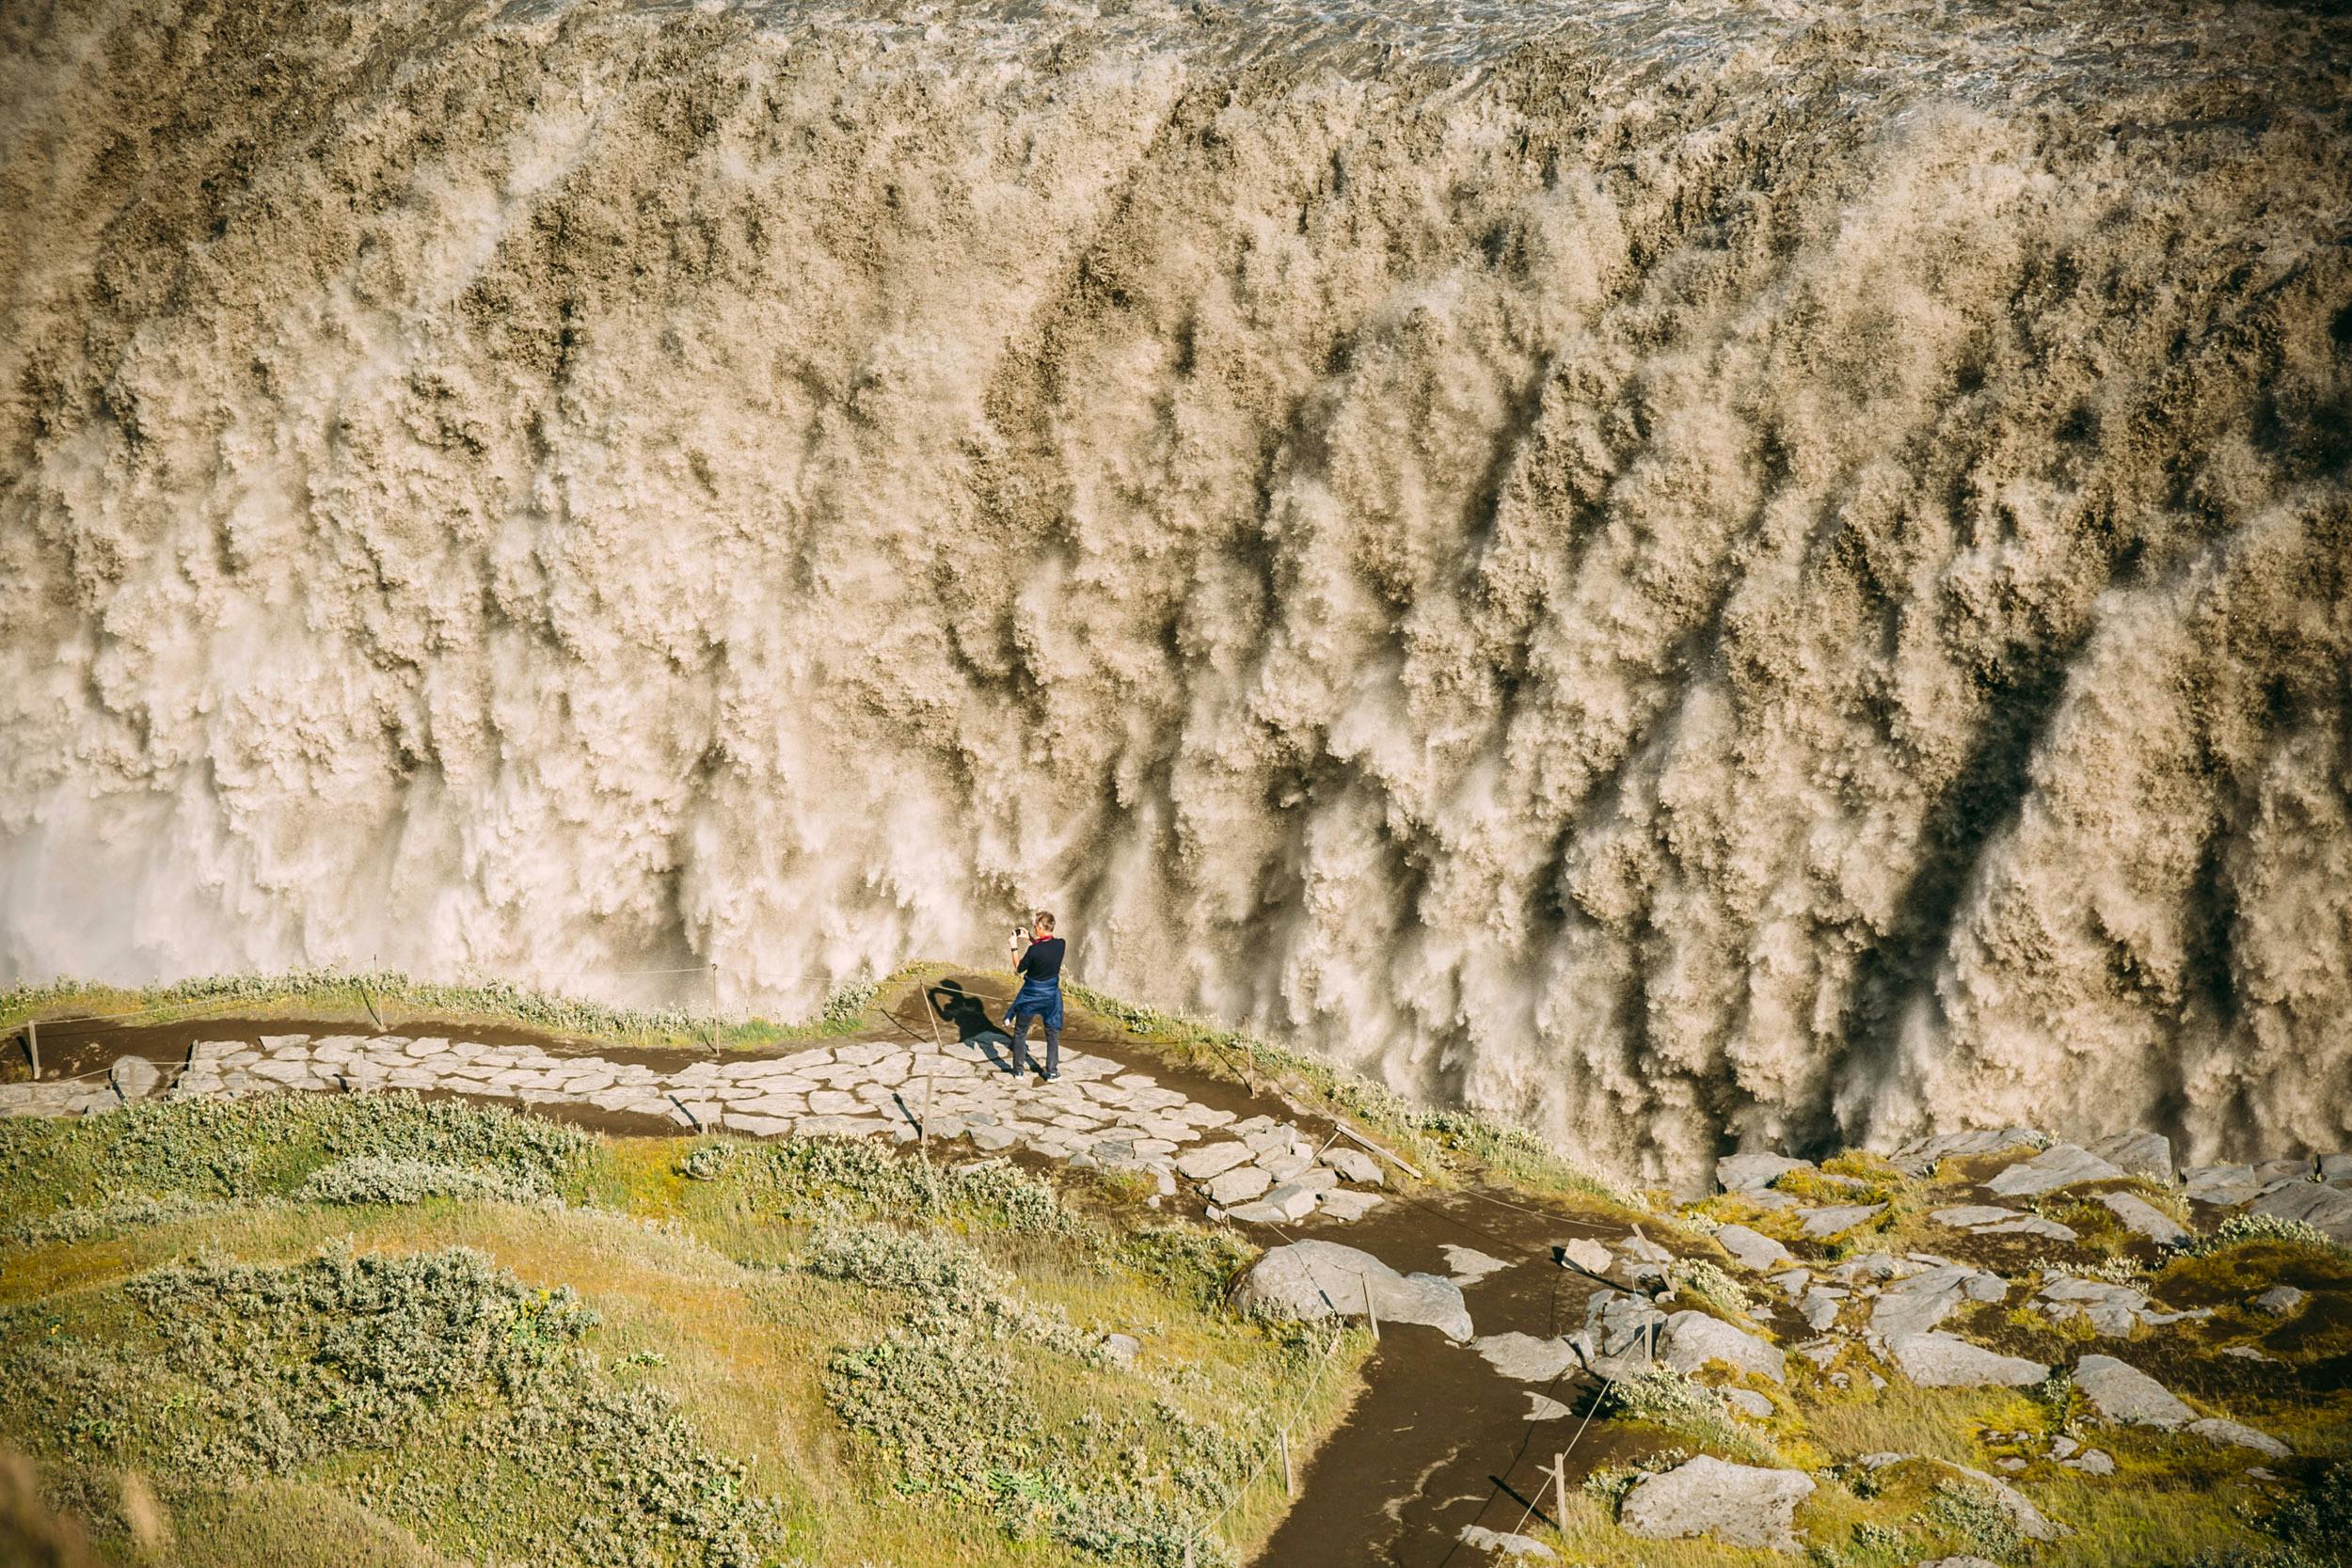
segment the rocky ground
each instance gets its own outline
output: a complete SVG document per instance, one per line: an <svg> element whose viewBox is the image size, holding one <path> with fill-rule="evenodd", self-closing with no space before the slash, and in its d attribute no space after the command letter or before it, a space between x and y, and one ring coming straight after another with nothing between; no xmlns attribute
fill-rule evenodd
<svg viewBox="0 0 2352 1568"><path fill-rule="evenodd" d="M1721 1161L1715 1197L1660 1213L1660 1236L1566 1242L1558 1263L1587 1284L1580 1327L1551 1338L1473 1335L1455 1296L1419 1308L1528 1387L1535 1422L1594 1410L1654 1439L1555 1493L1459 1532L1472 1551L1525 1560L1656 1561L1642 1542L1730 1549L1670 1561L1744 1561L1739 1551L1807 1552L1818 1561L1966 1566L1989 1560L2151 1564L2220 1560L2249 1548L2237 1527L2254 1525L2254 1561L2339 1561L2348 1495L2340 1463L2351 1440L2352 1162L2341 1155L2179 1171L2164 1136L2128 1132L2081 1146L2010 1128L1931 1138L1883 1157L1852 1154L1820 1165L1758 1150ZM1244 1290L1308 1317L1351 1310L1365 1260L1311 1242L1268 1252ZM1385 1314L1412 1304L1385 1280L1373 1287Z"/></svg>

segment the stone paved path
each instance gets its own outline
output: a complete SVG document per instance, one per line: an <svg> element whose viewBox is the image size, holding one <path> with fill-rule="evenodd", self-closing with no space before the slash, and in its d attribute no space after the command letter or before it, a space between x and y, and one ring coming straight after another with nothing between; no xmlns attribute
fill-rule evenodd
<svg viewBox="0 0 2352 1568"><path fill-rule="evenodd" d="M664 1067L447 1037L286 1034L193 1043L184 1061L169 1068L126 1054L104 1078L0 1085L0 1116L102 1115L135 1100L406 1089L658 1118L685 1131L725 1132L759 1137L829 1135L968 1141L980 1151L1023 1149L1078 1167L1133 1170L1155 1178L1164 1196L1192 1181L1217 1214L1257 1224L1295 1222L1312 1214L1352 1221L1381 1201L1378 1163L1354 1147L1319 1148L1300 1127L1263 1115L1241 1120L1107 1058L1066 1049L1057 1082L1012 1076L978 1042L822 1045L778 1057L720 1059Z"/></svg>

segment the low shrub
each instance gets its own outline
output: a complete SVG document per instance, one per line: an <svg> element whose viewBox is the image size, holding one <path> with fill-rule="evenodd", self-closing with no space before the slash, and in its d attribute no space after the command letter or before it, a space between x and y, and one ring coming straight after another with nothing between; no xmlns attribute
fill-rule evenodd
<svg viewBox="0 0 2352 1568"><path fill-rule="evenodd" d="M593 1135L573 1127L504 1109L395 1093L138 1102L103 1116L55 1123L24 1118L0 1123L0 1184L14 1190L40 1171L44 1193L80 1178L112 1196L232 1198L292 1191L323 1163L366 1157L469 1167L498 1174L540 1191L558 1191L581 1172L595 1145Z"/></svg>
<svg viewBox="0 0 2352 1568"><path fill-rule="evenodd" d="M833 1225L817 1233L804 1261L815 1274L910 1296L909 1324L921 1334L938 1338L970 1334L999 1340L1019 1338L1095 1365L1108 1365L1104 1338L1076 1329L1058 1307L1040 1306L1020 1293L1009 1276L954 1238L902 1230L885 1224Z"/></svg>
<svg viewBox="0 0 2352 1568"><path fill-rule="evenodd" d="M1742 1287L1717 1265L1705 1259L1676 1258L1666 1265L1666 1281L1674 1291L1735 1318L1747 1319L1754 1313L1754 1303Z"/></svg>
<svg viewBox="0 0 2352 1568"><path fill-rule="evenodd" d="M91 1206L68 1208L44 1216L19 1222L9 1232L9 1240L21 1244L83 1242L128 1228L183 1220L216 1211L221 1205L176 1195L159 1197L137 1196Z"/></svg>
<svg viewBox="0 0 2352 1568"><path fill-rule="evenodd" d="M304 1201L341 1205L410 1205L439 1197L456 1197L529 1203L548 1196L547 1188L539 1181L501 1172L424 1160L370 1155L338 1161L314 1172L294 1194Z"/></svg>
<svg viewBox="0 0 2352 1568"><path fill-rule="evenodd" d="M956 1214L1018 1234L1073 1232L1076 1225L1052 1184L1004 1161L982 1161L946 1166L900 1156L866 1139L794 1138L759 1146L756 1154L739 1163L745 1180L787 1218L823 1220L885 1214Z"/></svg>
<svg viewBox="0 0 2352 1568"><path fill-rule="evenodd" d="M1999 1560L2023 1555L2031 1545L1999 1495L1979 1483L1940 1482L1931 1495L1923 1513L1929 1520L1958 1534L1980 1553Z"/></svg>
<svg viewBox="0 0 2352 1568"><path fill-rule="evenodd" d="M822 1006L820 1016L821 1022L828 1024L844 1025L855 1022L880 994L880 981L863 977L841 984L831 991Z"/></svg>
<svg viewBox="0 0 2352 1568"><path fill-rule="evenodd" d="M2207 1256L2244 1244L2265 1243L2332 1253L2345 1250L2308 1223L2263 1213L2242 1213L2230 1216L2210 1233L2190 1237L2174 1246L2175 1253L2192 1257Z"/></svg>
<svg viewBox="0 0 2352 1568"><path fill-rule="evenodd" d="M1126 1239L1122 1249L1124 1258L1188 1305L1211 1309L1225 1301L1232 1279L1258 1252L1228 1228L1212 1229L1183 1222L1145 1227Z"/></svg>
<svg viewBox="0 0 2352 1568"><path fill-rule="evenodd" d="M1602 1413L1615 1418L1644 1422L1688 1438L1705 1448L1743 1459L1768 1459L1770 1450L1755 1437L1738 1427L1716 1391L1668 1367L1656 1367L1608 1385L1601 1400Z"/></svg>

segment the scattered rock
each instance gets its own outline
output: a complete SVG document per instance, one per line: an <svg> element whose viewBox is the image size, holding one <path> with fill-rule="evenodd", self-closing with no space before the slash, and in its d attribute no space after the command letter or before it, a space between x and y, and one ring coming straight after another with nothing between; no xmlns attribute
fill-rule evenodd
<svg viewBox="0 0 2352 1568"><path fill-rule="evenodd" d="M2254 1298L2252 1306L2267 1313L2282 1316L2295 1312L2307 1298L2306 1293L2298 1288L2281 1284L2263 1292Z"/></svg>
<svg viewBox="0 0 2352 1568"><path fill-rule="evenodd" d="M2050 1367L2021 1357L2005 1355L1947 1333L1911 1334L1890 1341L1889 1351L1899 1370L1916 1386L1935 1387L2026 1386L2040 1383L2049 1375Z"/></svg>
<svg viewBox="0 0 2352 1568"><path fill-rule="evenodd" d="M125 1054L115 1059L109 1074L111 1085L125 1101L149 1098L159 1089L162 1080L161 1069L142 1056Z"/></svg>
<svg viewBox="0 0 2352 1568"><path fill-rule="evenodd" d="M1567 1263L1593 1275L1605 1275L1613 1261L1613 1256L1603 1243L1588 1238L1577 1238L1563 1243L1559 1250L1561 1258Z"/></svg>
<svg viewBox="0 0 2352 1568"><path fill-rule="evenodd" d="M1912 1176L1926 1176L1946 1159L1977 1157L2020 1148L2039 1148L2047 1140L2034 1129L2011 1127L2003 1129L1943 1134L1905 1146L1893 1156L1893 1164Z"/></svg>
<svg viewBox="0 0 2352 1568"><path fill-rule="evenodd" d="M2062 1466L2092 1477L2105 1477L2112 1475L2117 1467L2111 1456L2103 1450L2090 1449L2071 1458L2059 1461Z"/></svg>
<svg viewBox="0 0 2352 1568"><path fill-rule="evenodd" d="M1980 1227L2002 1223L2020 1217L2017 1211L1992 1205L1965 1205L1932 1211L1928 1217L1933 1222L1950 1228L1973 1230Z"/></svg>
<svg viewBox="0 0 2352 1568"><path fill-rule="evenodd" d="M1947 1557L1919 1563L1915 1568L2001 1568L1998 1564L1988 1560L1971 1555Z"/></svg>
<svg viewBox="0 0 2352 1568"><path fill-rule="evenodd" d="M2352 1246L2352 1192L2305 1180L2297 1180L2253 1198L2247 1206L2250 1212L2307 1223L2332 1242Z"/></svg>
<svg viewBox="0 0 2352 1568"><path fill-rule="evenodd" d="M1353 1222L1385 1200L1381 1194L1343 1189L1334 1189L1322 1194L1320 1197L1320 1211L1328 1217L1340 1222Z"/></svg>
<svg viewBox="0 0 2352 1568"><path fill-rule="evenodd" d="M1524 1391L1530 1401L1530 1409L1525 1418L1530 1422L1553 1420L1565 1418L1573 1414L1568 1405L1531 1388Z"/></svg>
<svg viewBox="0 0 2352 1568"><path fill-rule="evenodd" d="M1268 1192L1273 1185L1272 1175L1254 1164L1244 1164L1228 1170L1210 1180L1203 1189L1209 1201L1229 1208L1253 1201Z"/></svg>
<svg viewBox="0 0 2352 1568"><path fill-rule="evenodd" d="M2160 1246L2168 1246L2186 1239L2189 1233L2186 1228L2141 1197L2126 1192L2106 1192L2096 1195L2097 1200L2110 1211L2125 1227Z"/></svg>
<svg viewBox="0 0 2352 1568"><path fill-rule="evenodd" d="M2053 1322L2064 1323L2079 1317L2088 1321L2095 1332L2105 1337L2126 1338L2141 1326L2159 1326L2187 1318L2211 1316L2209 1308L2177 1314L2152 1307L2144 1292L2126 1286L2063 1276L2049 1279L2036 1295L2036 1303Z"/></svg>
<svg viewBox="0 0 2352 1568"><path fill-rule="evenodd" d="M1189 1180L1204 1181L1251 1161L1252 1152L1246 1145L1235 1140L1202 1147L1186 1152L1175 1161L1175 1170Z"/></svg>
<svg viewBox="0 0 2352 1568"><path fill-rule="evenodd" d="M1104 1347L1105 1354L1113 1365L1131 1366L1142 1348L1140 1338L1124 1333L1114 1332L1106 1335Z"/></svg>
<svg viewBox="0 0 2352 1568"><path fill-rule="evenodd" d="M2004 1196L2034 1196L2086 1182L2120 1179L2124 1173L2118 1166L2074 1144L2057 1144L2030 1159L2001 1171L1985 1183L1988 1190Z"/></svg>
<svg viewBox="0 0 2352 1568"><path fill-rule="evenodd" d="M2277 1359L2254 1347L2241 1344L2223 1347L2218 1354L2263 1363L2275 1363Z"/></svg>
<svg viewBox="0 0 2352 1568"><path fill-rule="evenodd" d="M1695 1310L1684 1310L1668 1316L1658 1344L1660 1357L1679 1371L1690 1373L1709 1361L1720 1361L1737 1370L1786 1383L1784 1353L1763 1338L1724 1321Z"/></svg>
<svg viewBox="0 0 2352 1568"><path fill-rule="evenodd" d="M1336 1171L1345 1180L1364 1186L1380 1186L1384 1184L1384 1175L1378 1164L1371 1155L1356 1148L1336 1146L1324 1151L1320 1158L1322 1163Z"/></svg>
<svg viewBox="0 0 2352 1568"><path fill-rule="evenodd" d="M1458 1284L1426 1274L1401 1275L1369 1253L1334 1243L1310 1239L1271 1249L1250 1269L1236 1291L1235 1302L1243 1310L1314 1322L1337 1315L1362 1316L1367 1292L1383 1323L1426 1323L1460 1342L1471 1339L1473 1329Z"/></svg>
<svg viewBox="0 0 2352 1568"><path fill-rule="evenodd" d="M2222 1418L2205 1418L2189 1422L2181 1430L2202 1438L2217 1447L2241 1447L2253 1449L2272 1458L2290 1458L2293 1451L2284 1442L2243 1424Z"/></svg>
<svg viewBox="0 0 2352 1568"><path fill-rule="evenodd" d="M1768 1188L1782 1176L1793 1171L1812 1168L1810 1163L1762 1151L1737 1154L1718 1160L1715 1169L1717 1181L1724 1192L1744 1192Z"/></svg>
<svg viewBox="0 0 2352 1568"><path fill-rule="evenodd" d="M1494 1531L1476 1525L1465 1526L1457 1539L1474 1550L1506 1558L1548 1561L1556 1560L1556 1554L1548 1546L1531 1537L1517 1533Z"/></svg>
<svg viewBox="0 0 2352 1568"><path fill-rule="evenodd" d="M2261 1195L2265 1183L2255 1174L2250 1164L2199 1166L2186 1173L2185 1193L2192 1200L2218 1207L2232 1207L2245 1203Z"/></svg>
<svg viewBox="0 0 2352 1568"><path fill-rule="evenodd" d="M1627 1493L1617 1521L1630 1534L1652 1540L1678 1539L1706 1534L1730 1544L1795 1551L1799 1544L1792 1528L1793 1511L1815 1491L1815 1481L1801 1472L1735 1465L1702 1455L1663 1473L1645 1477Z"/></svg>
<svg viewBox="0 0 2352 1568"><path fill-rule="evenodd" d="M1793 1257L1783 1243L1744 1226L1733 1224L1721 1227L1713 1237L1740 1266L1756 1272L1762 1272L1790 1262Z"/></svg>
<svg viewBox="0 0 2352 1568"><path fill-rule="evenodd" d="M1994 1303L2006 1299L2008 1285L2000 1276L1956 1263L1941 1263L1897 1279L1886 1285L1871 1307L1870 1330L1889 1344L1904 1337L1930 1332L1968 1301ZM1856 1277L1871 1259L1854 1259Z"/></svg>
<svg viewBox="0 0 2352 1568"><path fill-rule="evenodd" d="M1860 1205L1845 1205L1819 1208L1805 1213L1801 1220L1801 1231L1808 1239L1825 1239L1856 1227L1875 1217L1888 1207L1883 1203Z"/></svg>
<svg viewBox="0 0 2352 1568"><path fill-rule="evenodd" d="M2033 1541L2051 1542L2067 1533L2066 1529L2044 1516L2030 1500L2012 1487L1990 1474L1964 1466L1954 1465L1947 1466L1989 1492L1997 1505L2007 1513L2021 1534Z"/></svg>
<svg viewBox="0 0 2352 1568"><path fill-rule="evenodd" d="M2169 1140L2161 1134L2143 1131L2127 1131L2092 1141L2087 1146L2089 1152L2113 1164L2128 1174L2140 1175L2167 1187L2176 1184L2179 1179Z"/></svg>
<svg viewBox="0 0 2352 1568"><path fill-rule="evenodd" d="M1550 1383L1577 1362L1576 1349L1565 1338L1540 1338L1516 1331L1474 1339L1470 1346L1502 1376L1522 1383Z"/></svg>
<svg viewBox="0 0 2352 1568"><path fill-rule="evenodd" d="M1770 1418L1774 1412L1774 1407L1770 1398L1755 1390L1734 1386L1728 1386L1717 1390L1725 1404L1738 1414L1751 1419L1760 1420Z"/></svg>
<svg viewBox="0 0 2352 1568"><path fill-rule="evenodd" d="M2148 1375L2120 1359L2103 1355L2086 1355L2079 1360L2074 1374L2074 1383L2101 1418L2122 1424L2148 1425L2167 1430L2176 1429L2197 1418L2194 1412Z"/></svg>

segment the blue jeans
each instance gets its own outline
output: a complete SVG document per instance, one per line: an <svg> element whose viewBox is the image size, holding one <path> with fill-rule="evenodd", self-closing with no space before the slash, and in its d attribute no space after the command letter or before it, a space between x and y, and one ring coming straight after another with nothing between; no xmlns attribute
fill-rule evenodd
<svg viewBox="0 0 2352 1568"><path fill-rule="evenodd" d="M1024 1013L1014 1014L1009 1025L1011 1040L1012 1069L1016 1074L1030 1070L1025 1043L1031 1021L1035 1020L1041 1023L1046 1051L1044 1072L1048 1078L1058 1072L1058 1055L1061 1028L1054 1013Z"/></svg>
<svg viewBox="0 0 2352 1568"><path fill-rule="evenodd" d="M1058 1072L1058 1048L1063 1019L1059 986L1057 980L1026 980L1008 1011L1006 1024L1011 1039L1012 1069L1017 1073L1029 1070L1025 1044L1030 1020L1035 1019L1042 1024L1047 1050L1045 1074L1050 1077Z"/></svg>

